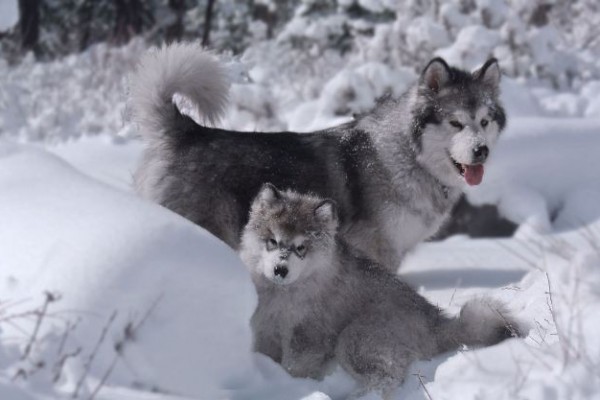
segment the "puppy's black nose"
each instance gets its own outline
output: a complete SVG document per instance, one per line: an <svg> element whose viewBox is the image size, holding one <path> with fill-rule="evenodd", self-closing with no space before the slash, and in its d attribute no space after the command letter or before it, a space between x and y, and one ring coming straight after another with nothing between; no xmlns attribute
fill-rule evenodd
<svg viewBox="0 0 600 400"><path fill-rule="evenodd" d="M484 145L485 146L480 146L474 149L473 152L473 162L476 163L483 163L487 158L489 153L489 149L488 147Z"/></svg>
<svg viewBox="0 0 600 400"><path fill-rule="evenodd" d="M281 278L285 278L289 272L287 267L285 266L279 265L275 267L274 272L275 276L280 276Z"/></svg>

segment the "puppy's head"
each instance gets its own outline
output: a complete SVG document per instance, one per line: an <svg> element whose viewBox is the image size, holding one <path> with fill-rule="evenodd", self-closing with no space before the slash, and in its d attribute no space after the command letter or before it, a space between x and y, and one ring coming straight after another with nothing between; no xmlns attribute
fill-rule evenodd
<svg viewBox="0 0 600 400"><path fill-rule="evenodd" d="M299 194L292 191L281 191L270 184L265 184L256 197L251 207L249 221L242 234L240 256L253 274L261 275L274 284L287 285L307 277L329 267L335 244L335 236L338 225L338 219L335 203L331 200L326 200L310 195Z"/></svg>
<svg viewBox="0 0 600 400"><path fill-rule="evenodd" d="M416 99L413 109L413 138L418 149L417 161L444 184L454 187L460 187L465 184L474 185L481 183L484 173L484 166L506 122L505 114L499 99L499 86L501 73L496 59L490 59L479 69L471 73L450 67L442 58L435 58L429 63L420 76Z"/></svg>

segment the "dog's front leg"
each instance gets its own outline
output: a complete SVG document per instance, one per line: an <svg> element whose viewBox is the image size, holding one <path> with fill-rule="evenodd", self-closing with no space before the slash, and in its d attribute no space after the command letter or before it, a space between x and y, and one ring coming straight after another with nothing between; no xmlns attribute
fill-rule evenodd
<svg viewBox="0 0 600 400"><path fill-rule="evenodd" d="M328 334L318 327L306 325L297 325L292 329L290 340L284 344L282 361L282 365L291 376L298 377L307 377L315 379L322 379L327 371L328 363L333 359L333 351L335 344L335 340L333 335Z"/></svg>

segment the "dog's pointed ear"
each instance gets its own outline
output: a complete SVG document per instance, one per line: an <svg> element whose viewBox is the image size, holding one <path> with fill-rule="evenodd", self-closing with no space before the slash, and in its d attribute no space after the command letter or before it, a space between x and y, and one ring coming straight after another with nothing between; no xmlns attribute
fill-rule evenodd
<svg viewBox="0 0 600 400"><path fill-rule="evenodd" d="M501 78L501 72L497 58L491 58L486 61L482 67L477 70L473 72L473 78L478 81L488 86L494 90L498 89Z"/></svg>
<svg viewBox="0 0 600 400"><path fill-rule="evenodd" d="M281 198L281 193L273 184L269 183L264 183L261 188L257 196L257 202L261 204L271 204Z"/></svg>
<svg viewBox="0 0 600 400"><path fill-rule="evenodd" d="M317 219L321 222L329 226L329 228L334 230L337 229L338 223L338 217L337 206L336 202L330 199L325 199L318 204L314 209L314 213Z"/></svg>
<svg viewBox="0 0 600 400"><path fill-rule="evenodd" d="M421 84L433 91L437 92L449 82L451 77L451 72L449 67L445 60L439 57L432 59L422 72L420 80Z"/></svg>

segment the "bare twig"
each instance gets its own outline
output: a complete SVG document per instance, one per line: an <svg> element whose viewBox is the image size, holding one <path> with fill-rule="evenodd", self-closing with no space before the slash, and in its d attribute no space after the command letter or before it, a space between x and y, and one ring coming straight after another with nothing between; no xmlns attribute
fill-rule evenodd
<svg viewBox="0 0 600 400"><path fill-rule="evenodd" d="M9 301L11 300L1 302L0 313L4 313L5 310L9 308L14 307L20 304L25 303L31 300L32 299L28 298L26 299L19 300L13 301ZM0 318L0 323L3 319L5 318Z"/></svg>
<svg viewBox="0 0 600 400"><path fill-rule="evenodd" d="M21 360L25 360L29 355L35 342L41 325L43 320L46 315L49 304L55 301L59 298L58 296L49 292L45 292L45 300L41 310L36 312L37 317L36 324L29 340L21 357Z"/></svg>
<svg viewBox="0 0 600 400"><path fill-rule="evenodd" d="M510 332L512 337L520 337L521 333L517 331L517 330L509 320L503 315L501 311L495 308L492 309L501 317L501 318L504 322L505 326L509 331Z"/></svg>
<svg viewBox="0 0 600 400"><path fill-rule="evenodd" d="M548 290L547 294L548 294L547 302L551 315L553 321L557 332L557 336L563 352L563 370L568 363L570 359L570 354L568 340L563 332L558 320L555 310L552 287L549 275L546 271L545 275L547 282Z"/></svg>
<svg viewBox="0 0 600 400"><path fill-rule="evenodd" d="M448 307L450 307L453 301L458 288L461 284L462 283L462 279L459 278L457 281L450 299L448 305Z"/></svg>
<svg viewBox="0 0 600 400"><path fill-rule="evenodd" d="M138 331L147 320L158 304L162 300L163 296L162 293L152 304L137 323L131 321L127 323L124 329L124 338L115 344L115 350L117 353L121 353L125 344L128 342L134 341L136 335Z"/></svg>
<svg viewBox="0 0 600 400"><path fill-rule="evenodd" d="M73 398L77 398L82 385L90 370L91 366L100 347L104 341L110 327L116 318L118 313L114 310L104 327L98 340L93 350L90 354L87 360L84 365L84 371L76 385L75 389L72 396Z"/></svg>
<svg viewBox="0 0 600 400"><path fill-rule="evenodd" d="M64 333L63 334L57 350L57 356L61 356L64 350L65 345L70 332L74 330L80 321L79 319L74 323L69 322L71 321L67 321Z"/></svg>
<svg viewBox="0 0 600 400"><path fill-rule="evenodd" d="M412 374L417 377L418 380L420 385L424 391L428 399L429 400L433 400L432 396L431 396L426 387L423 381L423 377L420 372L415 373L417 374Z"/></svg>
<svg viewBox="0 0 600 400"><path fill-rule="evenodd" d="M145 323L151 314L156 308L158 304L164 296L161 294L152 304L137 323L131 321L127 323L124 329L122 339L115 343L114 348L115 352L111 363L103 375L101 379L89 396L87 400L93 400L105 384L114 369L122 354L127 343L134 341L138 331Z"/></svg>
<svg viewBox="0 0 600 400"><path fill-rule="evenodd" d="M81 347L76 348L73 352L64 354L60 357L59 361L55 364L54 369L55 370L53 380L54 383L58 382L62 373L62 372L64 365L69 358L75 358L81 353L82 349Z"/></svg>
<svg viewBox="0 0 600 400"><path fill-rule="evenodd" d="M87 400L93 400L98 393L105 384L109 377L112 373L119 359L120 354L116 353L115 354L111 362L111 363L103 375L99 382L90 394L90 395Z"/></svg>

